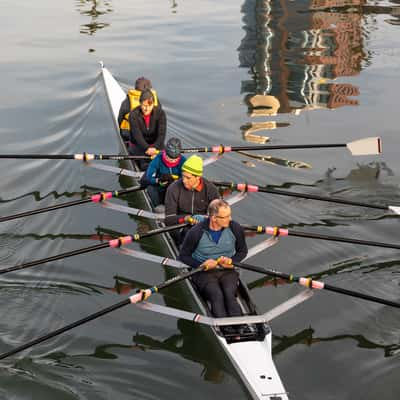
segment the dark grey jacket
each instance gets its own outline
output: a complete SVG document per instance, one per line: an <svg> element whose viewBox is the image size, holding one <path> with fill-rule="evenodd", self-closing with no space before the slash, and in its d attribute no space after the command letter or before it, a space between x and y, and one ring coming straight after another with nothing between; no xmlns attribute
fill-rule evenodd
<svg viewBox="0 0 400 400"><path fill-rule="evenodd" d="M172 225L182 223L185 216L197 214L206 215L208 206L211 201L220 197L216 186L203 177L202 179L203 183L203 187L201 191L193 190L187 190L183 184L182 179L180 179L170 185L167 190L165 202L165 211L166 217L165 221L166 225Z"/></svg>

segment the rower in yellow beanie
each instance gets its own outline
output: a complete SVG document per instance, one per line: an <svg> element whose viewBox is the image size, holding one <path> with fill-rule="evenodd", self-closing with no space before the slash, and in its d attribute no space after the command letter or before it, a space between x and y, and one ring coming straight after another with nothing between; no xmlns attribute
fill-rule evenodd
<svg viewBox="0 0 400 400"><path fill-rule="evenodd" d="M168 187L165 200L165 215L166 213L165 224L168 226L183 223L189 215L191 216L200 221L200 217L206 215L209 203L213 200L219 198L218 190L213 183L202 177L203 171L203 159L197 155L193 155L186 160L182 166L182 176ZM183 240L186 230L184 230L179 234L173 234L176 242L179 245Z"/></svg>
<svg viewBox="0 0 400 400"><path fill-rule="evenodd" d="M182 166L182 171L188 172L192 175L197 176L202 176L203 172L203 161L201 157L197 155L192 155L192 156L188 158Z"/></svg>

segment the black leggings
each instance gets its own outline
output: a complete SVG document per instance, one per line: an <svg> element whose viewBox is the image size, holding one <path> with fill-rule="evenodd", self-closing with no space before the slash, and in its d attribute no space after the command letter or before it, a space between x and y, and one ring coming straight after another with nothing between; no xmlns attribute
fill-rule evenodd
<svg viewBox="0 0 400 400"><path fill-rule="evenodd" d="M194 275L192 279L203 298L211 303L211 309L213 316L218 318L223 317L241 316L242 314L241 309L236 299L236 293L238 285L238 273L234 270L226 269L224 270L215 270L200 272Z"/></svg>

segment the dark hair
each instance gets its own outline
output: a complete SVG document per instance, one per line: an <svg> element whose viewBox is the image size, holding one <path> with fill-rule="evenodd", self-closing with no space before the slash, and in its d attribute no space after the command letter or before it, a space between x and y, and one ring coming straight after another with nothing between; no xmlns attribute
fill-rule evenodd
<svg viewBox="0 0 400 400"><path fill-rule="evenodd" d="M146 89L144 90L143 90L140 96L139 102L142 103L147 100L151 100L151 102L154 102L154 97L151 91L152 90Z"/></svg>
<svg viewBox="0 0 400 400"><path fill-rule="evenodd" d="M137 79L135 83L135 89L138 90L142 91L146 89L150 89L152 88L152 84L150 80L142 76L142 77L137 78Z"/></svg>

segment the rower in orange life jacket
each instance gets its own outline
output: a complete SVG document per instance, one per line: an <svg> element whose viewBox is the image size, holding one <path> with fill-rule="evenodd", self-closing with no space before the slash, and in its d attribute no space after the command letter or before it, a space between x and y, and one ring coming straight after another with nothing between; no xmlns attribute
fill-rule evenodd
<svg viewBox="0 0 400 400"><path fill-rule="evenodd" d="M146 89L150 89L154 97L154 107L159 105L158 97L156 91L152 88L152 84L150 80L144 77L139 77L135 83L135 88L128 91L127 96L121 104L118 117L118 122L120 129L121 135L125 141L129 141L130 130L130 126L128 117L130 112L135 108L140 105L139 99L142 91Z"/></svg>

